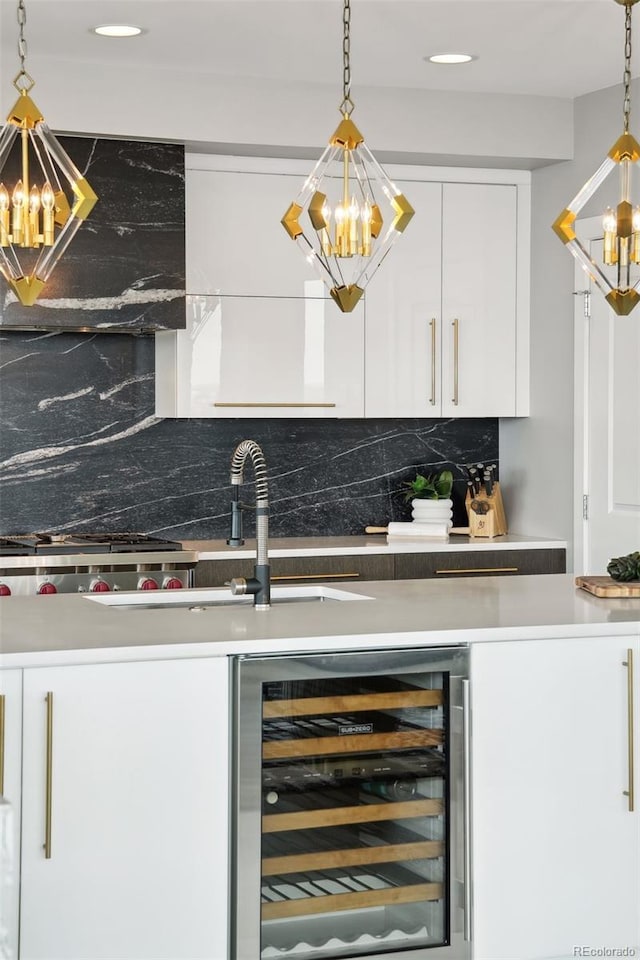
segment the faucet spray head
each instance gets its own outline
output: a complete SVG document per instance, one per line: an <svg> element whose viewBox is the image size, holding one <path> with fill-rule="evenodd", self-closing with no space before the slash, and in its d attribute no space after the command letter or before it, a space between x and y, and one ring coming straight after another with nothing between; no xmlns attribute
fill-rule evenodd
<svg viewBox="0 0 640 960"><path fill-rule="evenodd" d="M235 547L244 545L242 522L242 505L239 500L239 486L234 483L232 487L233 493L233 497L231 501L231 526L230 535L227 541L227 545Z"/></svg>

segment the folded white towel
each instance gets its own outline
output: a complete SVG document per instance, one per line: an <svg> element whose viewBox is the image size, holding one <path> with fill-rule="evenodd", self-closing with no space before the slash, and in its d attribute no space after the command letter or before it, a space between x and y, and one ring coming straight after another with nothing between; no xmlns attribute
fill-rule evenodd
<svg viewBox="0 0 640 960"><path fill-rule="evenodd" d="M388 537L435 538L441 539L447 537L452 524L451 520L436 520L438 521L412 522L389 522L387 533Z"/></svg>

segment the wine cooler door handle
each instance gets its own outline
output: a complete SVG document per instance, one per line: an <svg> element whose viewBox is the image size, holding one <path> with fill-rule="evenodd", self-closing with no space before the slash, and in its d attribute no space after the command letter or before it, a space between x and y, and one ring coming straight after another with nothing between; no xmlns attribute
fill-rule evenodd
<svg viewBox="0 0 640 960"><path fill-rule="evenodd" d="M465 679L462 683L463 721L463 773L464 845L464 940L471 943L473 936L472 897L472 846L471 823L471 718L470 695L470 681Z"/></svg>

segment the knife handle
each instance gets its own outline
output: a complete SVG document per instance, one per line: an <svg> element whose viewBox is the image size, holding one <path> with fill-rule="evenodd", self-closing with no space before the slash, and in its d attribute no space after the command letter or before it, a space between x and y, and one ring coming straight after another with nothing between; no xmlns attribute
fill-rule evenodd
<svg viewBox="0 0 640 960"><path fill-rule="evenodd" d="M388 533L388 527L374 526L366 526L365 529L365 533L371 534Z"/></svg>

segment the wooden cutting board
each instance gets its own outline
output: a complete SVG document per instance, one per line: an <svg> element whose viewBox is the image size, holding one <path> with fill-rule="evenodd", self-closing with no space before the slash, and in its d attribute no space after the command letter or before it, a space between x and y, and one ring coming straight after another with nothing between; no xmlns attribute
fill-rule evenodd
<svg viewBox="0 0 640 960"><path fill-rule="evenodd" d="M614 597L640 598L640 580L625 582L620 582L615 580L609 576L578 576L575 581L576 585L598 597L616 598Z"/></svg>

